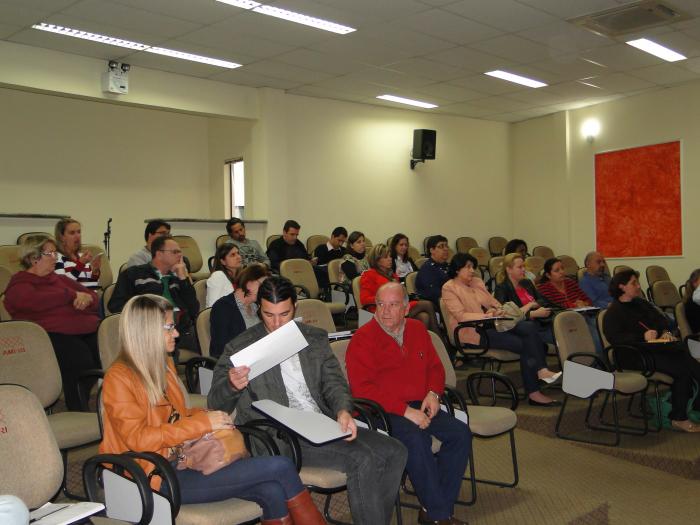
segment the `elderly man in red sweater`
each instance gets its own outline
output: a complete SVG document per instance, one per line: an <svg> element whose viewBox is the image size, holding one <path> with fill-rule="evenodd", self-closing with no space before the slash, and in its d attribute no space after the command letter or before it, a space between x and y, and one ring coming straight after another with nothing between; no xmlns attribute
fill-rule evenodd
<svg viewBox="0 0 700 525"><path fill-rule="evenodd" d="M408 448L408 460L406 469L423 508L419 513L418 520L421 524L452 525L466 523L452 516L454 503L457 499L471 446L471 433L468 426L440 409L440 396L444 390L444 368L432 344L430 336L421 321L405 318L409 308L408 297L402 285L391 282L380 287L376 296L377 308L374 319L359 329L352 338L345 358L349 381L353 396L371 399L381 404L387 414L391 424L393 437L401 441ZM440 452L434 456L431 451L432 435L442 442Z"/></svg>

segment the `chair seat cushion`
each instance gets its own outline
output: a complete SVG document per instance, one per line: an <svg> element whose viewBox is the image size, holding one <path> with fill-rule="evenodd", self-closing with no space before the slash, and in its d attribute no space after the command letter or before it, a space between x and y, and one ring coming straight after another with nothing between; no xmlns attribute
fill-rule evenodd
<svg viewBox="0 0 700 525"><path fill-rule="evenodd" d="M299 475L304 485L310 485L321 488L330 489L337 488L345 486L347 482L347 478L345 473L341 471L328 468L318 467L309 467L303 466L300 471Z"/></svg>
<svg viewBox="0 0 700 525"><path fill-rule="evenodd" d="M614 372L614 387L616 391L627 394L635 393L644 390L647 385L647 380L641 373L629 372Z"/></svg>
<svg viewBox="0 0 700 525"><path fill-rule="evenodd" d="M671 376L665 374L660 372L656 372L646 379L650 381L656 381L664 384L671 385L673 384L674 380Z"/></svg>
<svg viewBox="0 0 700 525"><path fill-rule="evenodd" d="M344 303L334 302L327 302L329 303L325 303L331 313L335 315L344 313L346 309L346 305Z"/></svg>
<svg viewBox="0 0 700 525"><path fill-rule="evenodd" d="M519 354L507 350L497 349L490 349L484 356L490 358L500 361L508 362L511 361L519 361L520 359Z"/></svg>
<svg viewBox="0 0 700 525"><path fill-rule="evenodd" d="M98 422L97 414L88 412L62 412L48 415L48 420L58 445L59 449L63 450L99 441L101 437Z"/></svg>
<svg viewBox="0 0 700 525"><path fill-rule="evenodd" d="M431 450L433 454L434 454L438 453L441 447L441 443L438 439L433 436L431 436Z"/></svg>
<svg viewBox="0 0 700 525"><path fill-rule="evenodd" d="M252 502L233 498L226 500L216 502L182 505L176 519L176 525L231 525L239 523L245 523L256 519L262 516L262 509L256 504Z"/></svg>
<svg viewBox="0 0 700 525"><path fill-rule="evenodd" d="M202 408L207 409L207 396L200 394L189 394L190 408Z"/></svg>
<svg viewBox="0 0 700 525"><path fill-rule="evenodd" d="M509 431L517 425L517 415L513 410L502 407L497 407L470 405L468 408L470 429L476 435L484 437L496 436Z"/></svg>

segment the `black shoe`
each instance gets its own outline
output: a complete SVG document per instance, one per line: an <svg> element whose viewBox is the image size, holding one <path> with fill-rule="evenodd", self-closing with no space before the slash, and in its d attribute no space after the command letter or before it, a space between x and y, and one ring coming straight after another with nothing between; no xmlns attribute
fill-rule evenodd
<svg viewBox="0 0 700 525"><path fill-rule="evenodd" d="M557 400L553 400L549 402L545 403L539 402L534 400L528 397L528 401L529 405L533 406L548 407L552 407L561 406L562 402Z"/></svg>
<svg viewBox="0 0 700 525"><path fill-rule="evenodd" d="M425 510L421 509L418 515L418 523L422 525L469 525L466 521L459 520L453 516L447 519L437 520L433 520L429 519Z"/></svg>

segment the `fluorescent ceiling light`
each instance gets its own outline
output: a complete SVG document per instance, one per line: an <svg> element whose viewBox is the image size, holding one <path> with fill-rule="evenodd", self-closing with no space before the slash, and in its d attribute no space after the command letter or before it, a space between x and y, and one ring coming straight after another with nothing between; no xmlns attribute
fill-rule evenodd
<svg viewBox="0 0 700 525"><path fill-rule="evenodd" d="M405 98L387 94L378 96L376 98L409 105L425 108L429 109L438 107L437 105L429 103Z"/></svg>
<svg viewBox="0 0 700 525"><path fill-rule="evenodd" d="M519 84L534 88L538 88L543 87L548 85L542 82L518 75L499 70L495 70L493 71L487 72L484 74L494 77Z"/></svg>
<svg viewBox="0 0 700 525"><path fill-rule="evenodd" d="M280 8L262 4L251 0L217 0L217 1L245 9L252 10L258 13L283 19L316 28L340 34L346 34L356 31L356 29L329 21L309 16Z"/></svg>
<svg viewBox="0 0 700 525"><path fill-rule="evenodd" d="M42 23L31 26L35 29L41 30L92 41L100 43L163 55L186 60L198 62L221 67L233 69L242 66L236 63L227 61L159 47L154 47L141 43L129 41L113 37L91 33L79 30L45 23Z"/></svg>
<svg viewBox="0 0 700 525"><path fill-rule="evenodd" d="M683 55L645 38L632 40L625 43L667 61L672 62L683 60L687 58Z"/></svg>

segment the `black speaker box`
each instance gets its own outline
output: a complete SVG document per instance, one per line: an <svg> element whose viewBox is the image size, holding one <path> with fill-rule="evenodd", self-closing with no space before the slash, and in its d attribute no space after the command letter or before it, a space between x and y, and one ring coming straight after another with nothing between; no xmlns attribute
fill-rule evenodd
<svg viewBox="0 0 700 525"><path fill-rule="evenodd" d="M414 159L419 159L430 160L435 159L436 151L436 130L424 129L415 129L413 137L413 146L412 155Z"/></svg>

